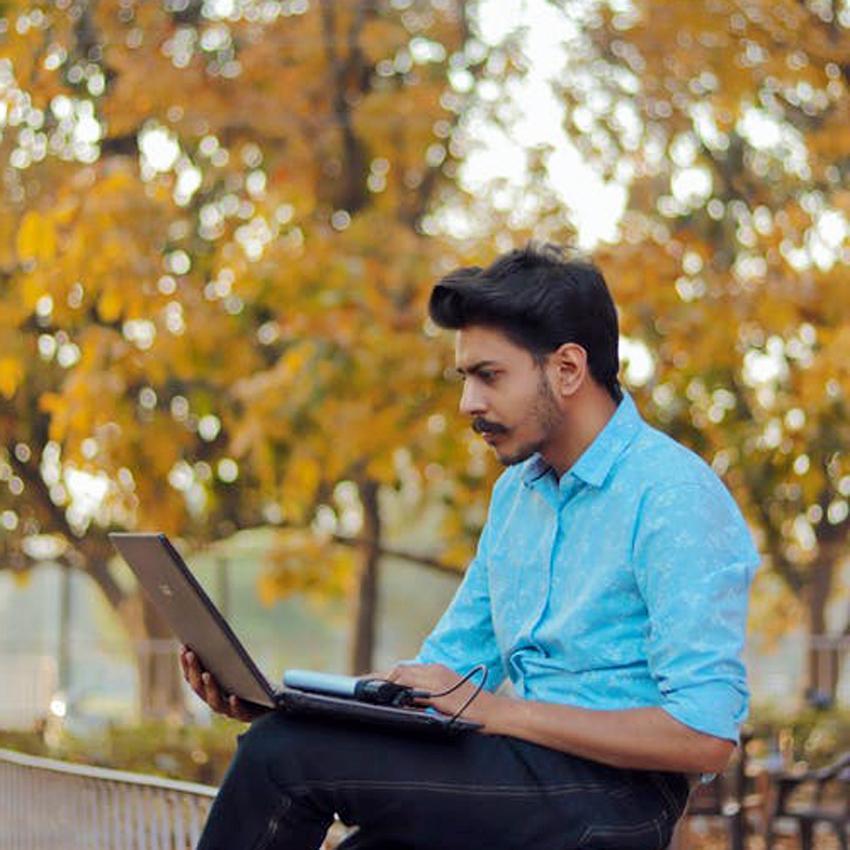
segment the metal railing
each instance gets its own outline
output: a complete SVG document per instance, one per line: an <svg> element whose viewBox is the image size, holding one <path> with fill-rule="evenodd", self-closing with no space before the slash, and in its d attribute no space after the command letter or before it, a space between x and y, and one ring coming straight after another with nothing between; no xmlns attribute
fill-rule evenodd
<svg viewBox="0 0 850 850"><path fill-rule="evenodd" d="M0 748L0 849L5 850L194 850L217 788L209 786L34 757Z"/></svg>

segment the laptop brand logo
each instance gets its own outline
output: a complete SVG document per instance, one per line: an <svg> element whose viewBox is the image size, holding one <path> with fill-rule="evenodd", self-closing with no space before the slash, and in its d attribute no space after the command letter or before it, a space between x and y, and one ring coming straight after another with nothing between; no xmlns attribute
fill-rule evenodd
<svg viewBox="0 0 850 850"><path fill-rule="evenodd" d="M168 597L173 597L173 591L171 587L165 583L159 584L159 588L162 594Z"/></svg>

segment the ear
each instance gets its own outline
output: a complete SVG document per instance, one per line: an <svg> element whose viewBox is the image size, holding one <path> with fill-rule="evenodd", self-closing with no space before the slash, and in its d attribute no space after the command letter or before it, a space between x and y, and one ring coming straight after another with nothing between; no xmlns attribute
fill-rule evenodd
<svg viewBox="0 0 850 850"><path fill-rule="evenodd" d="M584 383L588 373L587 354L583 347L575 343L565 343L549 355L549 360L548 364L552 386L556 396L560 398L565 398L574 396Z"/></svg>

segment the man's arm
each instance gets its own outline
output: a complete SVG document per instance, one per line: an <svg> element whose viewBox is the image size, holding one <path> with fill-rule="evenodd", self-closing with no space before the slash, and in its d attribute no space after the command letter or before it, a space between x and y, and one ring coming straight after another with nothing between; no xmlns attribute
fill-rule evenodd
<svg viewBox="0 0 850 850"><path fill-rule="evenodd" d="M481 692L464 712L463 717L484 724L484 733L511 736L564 752L623 768L673 771L691 773L722 771L735 747L732 741L699 732L679 722L660 707L601 711L565 705L523 700ZM389 678L394 681L434 693L445 691L461 679L457 674L442 665L403 665L394 669ZM427 701L442 712L452 716L474 692L472 684L466 683L449 695Z"/></svg>
<svg viewBox="0 0 850 850"><path fill-rule="evenodd" d="M649 669L658 686L660 707L680 724L711 737L734 740L747 713L748 691L742 654L745 641L750 584L759 561L747 527L734 502L719 480L712 479L698 483L683 483L652 490L645 496L642 521L635 537L633 560L636 580L649 616L646 650Z"/></svg>
<svg viewBox="0 0 850 850"><path fill-rule="evenodd" d="M735 746L733 742L698 732L681 723L658 707L603 711L570 706L509 699L502 697L485 709L485 730L493 734L504 734L621 768L663 770L689 773L722 772Z"/></svg>
<svg viewBox="0 0 850 850"><path fill-rule="evenodd" d="M645 517L635 541L635 576L648 613L647 664L658 685L659 705L645 708L602 710L479 694L463 715L484 724L486 732L512 736L619 767L694 772L720 772L733 751L738 725L746 713L747 695L745 671L739 655L744 641L749 584L758 560L741 516L719 481L716 486L688 484L672 486L650 495L644 504ZM438 664L392 672L397 681L434 693L443 691L459 680L455 672ZM473 692L467 684L448 696L430 701L439 710L452 715Z"/></svg>

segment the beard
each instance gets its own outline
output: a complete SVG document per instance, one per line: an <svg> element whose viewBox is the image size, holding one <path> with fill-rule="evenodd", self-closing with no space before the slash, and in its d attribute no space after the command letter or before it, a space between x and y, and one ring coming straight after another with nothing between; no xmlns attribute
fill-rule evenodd
<svg viewBox="0 0 850 850"><path fill-rule="evenodd" d="M510 453L504 454L497 451L497 455L501 463L505 466L512 466L524 461L542 450L552 433L563 420L563 415L558 407L556 399L542 371L539 377L537 392L528 418L536 427L540 434L539 438L524 444Z"/></svg>

